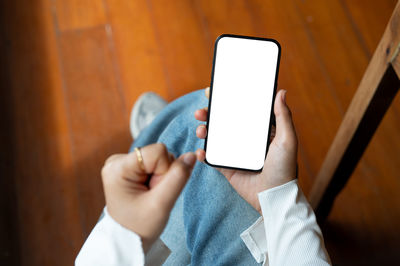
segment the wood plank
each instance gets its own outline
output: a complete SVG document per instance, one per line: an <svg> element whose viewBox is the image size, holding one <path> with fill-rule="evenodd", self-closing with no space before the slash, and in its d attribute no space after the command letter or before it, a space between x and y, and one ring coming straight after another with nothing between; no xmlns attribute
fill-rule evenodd
<svg viewBox="0 0 400 266"><path fill-rule="evenodd" d="M397 197L391 195L400 188L397 176L399 171L400 160L396 155L400 149L400 144L396 136L400 133L399 120L394 109L390 108L363 157L352 176L352 179L337 199L327 224L323 228L326 234L325 238L329 249L335 252L335 263L345 262L352 264L359 264L363 257L362 254L368 250L375 254L374 261L388 259L380 254L385 250L377 244L399 240L400 234L388 233L395 230L400 219L396 213L400 212L400 202ZM317 1L297 1L295 2L308 26L311 36L315 43L315 47L321 58L328 74L331 78L342 106L346 107L351 99L368 62L370 54L364 43L362 36L354 26L354 22L345 9L335 1L324 3ZM335 242L335 232L332 232L332 223L337 227L345 227L358 233L352 237L347 234L343 237L350 236L345 245ZM387 21L385 17L379 16L374 22L383 28ZM375 5L372 9L380 9L380 3L376 1ZM392 206L392 212L387 213L387 206ZM395 100L391 107L395 106L400 102ZM372 244L366 244L368 239L372 239ZM347 249L353 250L352 254L348 254ZM359 10L363 10L363 6L359 6Z"/></svg>
<svg viewBox="0 0 400 266"><path fill-rule="evenodd" d="M123 93L118 84L105 27L102 26L80 31L68 31L60 35L60 48L66 97L69 115L69 121L71 132L71 144L75 167L77 189L79 198L82 229L86 238L97 221L104 204L104 197L100 175L101 168L106 158L113 153L127 152L131 140Z"/></svg>
<svg viewBox="0 0 400 266"><path fill-rule="evenodd" d="M62 31L95 27L101 25L105 25L107 22L106 11L102 0L55 0L54 2L57 25L59 30Z"/></svg>
<svg viewBox="0 0 400 266"><path fill-rule="evenodd" d="M333 133L339 124L341 118L341 114L330 78L327 74L318 55L314 49L314 44L307 33L307 29L300 15L293 4L284 2L276 2L253 1L248 4L253 14L257 35L275 38L282 43L282 55L278 87L288 89L288 104L291 106L300 144L301 156L308 166L299 170L300 179L305 171L311 179L308 183L312 182L324 155L329 146L330 140L334 137ZM285 16L285 24L281 21Z"/></svg>
<svg viewBox="0 0 400 266"><path fill-rule="evenodd" d="M370 59L364 50L363 44L356 35L352 22L348 17L346 11L342 6L339 1L333 1L326 3L319 1L295 1L295 4L299 11L313 41L317 52L328 75L332 81L332 86L336 95L338 104L343 115L349 104Z"/></svg>
<svg viewBox="0 0 400 266"><path fill-rule="evenodd" d="M233 1L226 0L220 1L198 0L195 1L196 9L206 32L208 39L208 43L212 46L208 49L213 49L214 42L219 35L224 34L234 34L252 36L256 34L253 23L251 10L249 10L247 1L239 0L231 0Z"/></svg>
<svg viewBox="0 0 400 266"><path fill-rule="evenodd" d="M11 250L8 242L0 243L0 250L10 251L13 257L0 258L0 265L35 265L71 265L84 239L96 221L103 202L99 173L104 158L113 152L125 152L130 142L127 126L127 114L134 100L144 91L153 90L170 100L185 93L209 85L213 45L216 36L224 32L277 38L283 45L283 52L279 86L289 90L288 98L299 134L300 181L306 191L312 182L341 118L343 110L349 102L363 70L381 35L395 1L391 0L373 1L339 1L343 6L343 11L338 7L337 0L322 4L317 1L161 1L134 0L130 1L37 1L31 2L18 0L0 2L0 37L0 67L1 103L2 146L8 153L0 156L1 192L15 187L15 206L7 202L13 195L1 194L10 215L4 224L8 231L3 230L15 247ZM345 190L337 200L325 235L331 256L336 264L391 264L398 259L397 244L400 238L399 225L398 175L400 159L395 152L400 150L397 127L400 123L400 117L394 107L386 115L364 157ZM56 35L60 33L61 69L57 48ZM345 71L334 72L336 64L342 67ZM335 52L347 47L346 53L331 52L329 45ZM400 98L396 97L393 106L400 106ZM98 25L106 25L109 18L111 27L105 28ZM347 28L352 25L356 30L352 33ZM8 226L14 223L18 233ZM362 47L354 52L354 47Z"/></svg>
<svg viewBox="0 0 400 266"><path fill-rule="evenodd" d="M325 86L330 87L332 94L332 99L337 105L341 116L344 112L344 109L349 103L361 76L368 61L362 49L350 23L342 7L338 1L332 1L327 3L319 1L294 1L294 6L298 12L314 50L321 62L321 72L329 78L330 83ZM304 192L308 193L311 189L312 183L310 181L308 189ZM315 175L315 171L311 177L313 182ZM315 145L309 149L315 148Z"/></svg>
<svg viewBox="0 0 400 266"><path fill-rule="evenodd" d="M170 99L168 89L167 78L162 65L162 60L160 52L161 47L156 38L152 21L147 4L145 0L127 1L107 0L107 8L111 27L108 32L108 36L112 41L115 51L121 77L121 81L125 94L126 107L132 107L135 100L143 93L149 91L154 91L165 99Z"/></svg>
<svg viewBox="0 0 400 266"><path fill-rule="evenodd" d="M371 57L376 49L395 6L398 0L362 1L364 0L340 0L340 1L347 13L347 15L357 32L357 36L363 44L367 53Z"/></svg>
<svg viewBox="0 0 400 266"><path fill-rule="evenodd" d="M400 199L397 195L400 188L398 176L400 158L396 155L400 149L400 142L397 138L398 134L394 128L392 109L389 109L364 154L347 185L336 199L331 213L323 228L325 240L336 265L349 264L375 265L381 263L387 265L399 260L398 252L393 250L400 239L400 233L397 229L400 219ZM400 97L395 97L395 104L399 103ZM368 260L364 259L366 251L369 255ZM387 131L393 133L388 135Z"/></svg>
<svg viewBox="0 0 400 266"><path fill-rule="evenodd" d="M174 99L186 93L203 88L209 85L211 73L212 51L209 50L207 44L201 24L196 14L193 2L182 0L172 1L164 0L148 1L157 40L163 61L164 71L167 76L168 87L170 95L168 99Z"/></svg>
<svg viewBox="0 0 400 266"><path fill-rule="evenodd" d="M74 174L72 170L72 163L68 128L55 34L49 1L8 1L1 13L2 21L6 25L4 33L7 43L5 52L7 67L7 84L10 120L9 129L13 134L12 145L13 150L10 154L13 163L9 165L11 175L7 177L14 180L16 189L17 223L18 232L11 232L19 238L19 265L69 265L73 263L74 254L79 247L83 238L79 223L80 219L78 210L79 206L76 195Z"/></svg>
<svg viewBox="0 0 400 266"><path fill-rule="evenodd" d="M377 47L391 15L398 0L367 1L357 0L341 0L342 4L347 11L349 17L357 31L360 39L365 45L371 59L374 52ZM400 117L400 104L396 104L396 98L388 112L388 116L395 117Z"/></svg>
<svg viewBox="0 0 400 266"><path fill-rule="evenodd" d="M396 4L398 0L369 1L356 0L354 1L346 1L342 0L341 2L343 6L347 11L349 18L352 22L356 32L359 32L358 37L365 45L370 58L371 58L380 40ZM388 112L388 116L395 118L400 117L400 104L396 104L396 100L395 100Z"/></svg>
<svg viewBox="0 0 400 266"><path fill-rule="evenodd" d="M321 205L322 218L330 209L334 197L343 186L352 172L379 123L397 92L399 84L399 81L392 67L388 65L395 51L391 50L393 43L398 43L400 39L400 35L398 31L400 28L400 19L400 2L399 2L377 49L371 61L356 93L351 103L335 138L330 148L318 175L310 197L312 206L318 209ZM332 190L329 195L324 195L327 189ZM348 160L346 164L344 159Z"/></svg>

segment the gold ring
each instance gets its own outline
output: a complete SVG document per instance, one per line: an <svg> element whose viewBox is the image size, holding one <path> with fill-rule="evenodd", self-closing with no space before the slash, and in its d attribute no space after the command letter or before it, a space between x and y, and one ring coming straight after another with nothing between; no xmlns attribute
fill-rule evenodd
<svg viewBox="0 0 400 266"><path fill-rule="evenodd" d="M146 173L145 168L142 155L140 149L141 148L135 147L134 150L136 154L138 162L142 171Z"/></svg>

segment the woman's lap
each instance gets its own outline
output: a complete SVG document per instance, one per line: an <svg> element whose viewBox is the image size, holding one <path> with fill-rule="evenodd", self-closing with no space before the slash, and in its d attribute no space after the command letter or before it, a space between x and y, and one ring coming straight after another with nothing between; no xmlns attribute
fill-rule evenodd
<svg viewBox="0 0 400 266"><path fill-rule="evenodd" d="M222 174L206 164L197 162L193 170L191 177L179 198L172 211L167 225L161 236L162 241L171 249L171 254L164 265L258 265L240 238L240 234L258 219L259 213L239 196ZM143 130L133 144L131 148L143 146L153 143L160 142L164 143L171 152L177 157L183 153L196 150L204 146L204 140L198 139L195 134L196 128L200 122L194 118L194 111L207 106L208 101L204 95L204 90L199 90L183 96L167 105L147 128Z"/></svg>

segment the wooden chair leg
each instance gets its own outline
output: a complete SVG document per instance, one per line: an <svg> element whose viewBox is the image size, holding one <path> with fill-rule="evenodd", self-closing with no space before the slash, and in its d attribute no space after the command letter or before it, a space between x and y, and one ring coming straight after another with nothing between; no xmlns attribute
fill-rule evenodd
<svg viewBox="0 0 400 266"><path fill-rule="evenodd" d="M324 222L332 207L335 198L344 187L354 170L390 105L400 87L400 51L400 0L396 6L382 38L375 52L347 111L316 178L310 194L310 201L316 213L319 222Z"/></svg>

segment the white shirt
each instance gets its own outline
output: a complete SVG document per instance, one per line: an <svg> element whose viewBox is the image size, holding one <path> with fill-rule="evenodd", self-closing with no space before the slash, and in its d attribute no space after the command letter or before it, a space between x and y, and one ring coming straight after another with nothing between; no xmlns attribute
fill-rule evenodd
<svg viewBox="0 0 400 266"><path fill-rule="evenodd" d="M265 265L331 265L330 259L324 246L322 233L318 225L313 211L298 184L296 179L283 185L260 192L258 196L263 216L241 234L240 236L256 261ZM166 258L168 254L159 242L153 246L146 256L143 251L140 237L135 233L121 226L105 211L105 217L96 225L83 246L75 261L76 266L91 265L128 265L152 265L161 264Z"/></svg>

